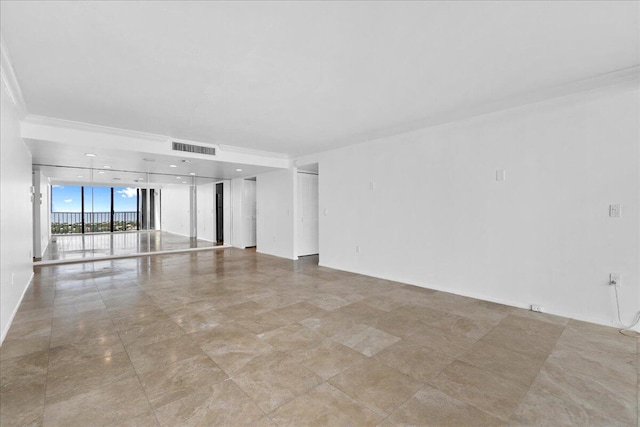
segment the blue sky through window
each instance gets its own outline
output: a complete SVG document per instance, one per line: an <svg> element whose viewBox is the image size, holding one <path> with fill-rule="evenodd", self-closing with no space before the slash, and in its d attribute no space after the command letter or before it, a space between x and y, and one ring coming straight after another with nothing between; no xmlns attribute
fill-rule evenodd
<svg viewBox="0 0 640 427"><path fill-rule="evenodd" d="M52 212L81 212L81 186L70 186L54 185L52 188ZM85 212L110 212L110 187L85 187ZM136 211L136 188L126 187L114 187L114 212Z"/></svg>

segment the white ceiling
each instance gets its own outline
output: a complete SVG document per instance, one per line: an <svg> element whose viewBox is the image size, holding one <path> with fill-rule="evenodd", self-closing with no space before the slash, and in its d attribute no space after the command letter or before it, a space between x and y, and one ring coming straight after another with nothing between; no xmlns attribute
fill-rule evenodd
<svg viewBox="0 0 640 427"><path fill-rule="evenodd" d="M297 155L316 152L361 140L438 114L498 101L639 64L638 2L548 2L255 2L2 2L1 7L1 29L30 113L39 115L182 138Z"/></svg>

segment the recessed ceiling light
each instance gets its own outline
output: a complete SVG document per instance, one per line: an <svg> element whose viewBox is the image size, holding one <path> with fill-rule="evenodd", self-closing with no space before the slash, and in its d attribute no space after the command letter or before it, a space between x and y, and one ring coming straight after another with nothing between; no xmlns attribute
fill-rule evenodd
<svg viewBox="0 0 640 427"><path fill-rule="evenodd" d="M83 176L82 175L78 175L77 178L83 178Z"/></svg>
<svg viewBox="0 0 640 427"><path fill-rule="evenodd" d="M90 157L96 157L96 154L90 153L85 153L85 156Z"/></svg>
<svg viewBox="0 0 640 427"><path fill-rule="evenodd" d="M187 184L187 182L182 182L183 184Z"/></svg>
<svg viewBox="0 0 640 427"><path fill-rule="evenodd" d="M237 170L236 168L236 172L242 172L242 169L238 168Z"/></svg>
<svg viewBox="0 0 640 427"><path fill-rule="evenodd" d="M103 174L106 172L102 171L98 171L99 174Z"/></svg>
<svg viewBox="0 0 640 427"><path fill-rule="evenodd" d="M176 179L182 179L182 177L177 176Z"/></svg>
<svg viewBox="0 0 640 427"><path fill-rule="evenodd" d="M111 166L109 165L104 165L103 168L107 169L111 169Z"/></svg>
<svg viewBox="0 0 640 427"><path fill-rule="evenodd" d="M189 175L194 176L197 174L193 172L190 172Z"/></svg>
<svg viewBox="0 0 640 427"><path fill-rule="evenodd" d="M172 168L176 168L177 166L173 164L170 164L169 167Z"/></svg>

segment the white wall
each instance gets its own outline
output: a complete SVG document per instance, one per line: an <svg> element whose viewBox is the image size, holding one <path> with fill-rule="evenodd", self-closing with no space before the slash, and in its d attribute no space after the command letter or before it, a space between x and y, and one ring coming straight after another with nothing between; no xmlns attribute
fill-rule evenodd
<svg viewBox="0 0 640 427"><path fill-rule="evenodd" d="M185 185L183 186L173 185L162 188L161 204L162 203L162 219L161 230L189 237L190 233L191 210L190 209L190 186Z"/></svg>
<svg viewBox="0 0 640 427"><path fill-rule="evenodd" d="M257 202L257 251L263 253L291 259L297 259L295 246L296 214L295 210L296 190L296 168L262 174L257 176L256 186Z"/></svg>
<svg viewBox="0 0 640 427"><path fill-rule="evenodd" d="M607 279L612 271L624 275L620 291L623 320L629 323L640 306L639 264L640 130L639 94L636 82L576 95L387 138L303 158L300 162L320 162L320 261L322 265L523 307L540 303L548 312L607 325L615 324L615 301ZM608 208L612 204L622 204L622 218L608 218ZM506 182L495 181L498 169L506 169ZM259 246L270 238L263 226Z"/></svg>
<svg viewBox="0 0 640 427"><path fill-rule="evenodd" d="M203 184L197 186L197 238L213 242L216 240L216 223L215 200L215 183Z"/></svg>
<svg viewBox="0 0 640 427"><path fill-rule="evenodd" d="M33 253L35 257L42 257L48 245L50 238L50 225L49 210L50 212L49 191L50 191L47 179L39 170L33 170L32 177L32 184L34 188L33 219Z"/></svg>
<svg viewBox="0 0 640 427"><path fill-rule="evenodd" d="M32 205L30 201L30 188L32 181L31 155L20 136L20 113L9 96L3 79L1 91L0 126L0 277L0 328L1 334L0 341L4 340L10 324L33 274L32 259L33 242L32 213Z"/></svg>

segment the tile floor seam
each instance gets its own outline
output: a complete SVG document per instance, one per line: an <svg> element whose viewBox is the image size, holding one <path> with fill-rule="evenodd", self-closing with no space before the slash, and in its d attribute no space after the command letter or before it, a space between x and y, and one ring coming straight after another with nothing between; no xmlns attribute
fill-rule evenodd
<svg viewBox="0 0 640 427"><path fill-rule="evenodd" d="M284 402L271 410L270 412L264 414L267 415L271 420L270 414L274 414L279 408L291 402L304 395L309 393L326 383L327 382L321 382L313 387L298 395L289 400ZM276 424L277 425L278 424L274 422L274 424Z"/></svg>
<svg viewBox="0 0 640 427"><path fill-rule="evenodd" d="M526 391L523 396L519 399L518 404L514 406L514 408L510 416L507 420L507 422L511 420L516 414L519 408L525 400L526 396L531 392L531 390L537 379L541 374L543 369L547 363L547 362L565 331L568 325L568 321L567 324L563 325L560 333L555 341L553 346L542 362L538 371L529 384ZM540 391L550 396L556 398L543 390ZM565 402L567 400L560 398Z"/></svg>
<svg viewBox="0 0 640 427"><path fill-rule="evenodd" d="M235 385L263 414L263 416L266 416L272 421L270 417L268 417L268 413L265 412L248 394L234 379L229 372L228 372L216 363L206 351L197 343L196 343L194 339L190 335L192 334L185 334L194 344L196 346L220 369L227 375L227 379L222 381L232 381Z"/></svg>
<svg viewBox="0 0 640 427"><path fill-rule="evenodd" d="M131 359L128 349L125 345L120 336L120 332L116 331L123 347L125 355L126 354L132 369L136 376L137 381L145 396L146 401L149 407L153 414L153 416L159 426L161 425L157 417L156 411L149 398L147 391L143 385L139 375ZM115 326L113 323L113 319L110 319L115 330Z"/></svg>
<svg viewBox="0 0 640 427"><path fill-rule="evenodd" d="M47 403L47 392L49 385L50 364L51 360L51 346L53 338L53 322L55 310L53 308L51 316L51 321L52 327L50 333L49 339L49 343L47 355L47 372L45 382L45 387L43 400L42 415L42 422L44 426ZM58 292L57 286L53 285L53 298L51 303L53 307L54 305L55 297Z"/></svg>
<svg viewBox="0 0 640 427"><path fill-rule="evenodd" d="M50 332L49 341L49 347L47 353L47 371L45 379L45 384L43 400L44 403L42 409L42 422L44 426L46 409L47 405L46 399L47 395L47 389L49 385L49 370L51 355L51 345L53 337L53 310L52 312L51 319L52 327ZM56 290L54 288L54 299Z"/></svg>
<svg viewBox="0 0 640 427"><path fill-rule="evenodd" d="M399 410L402 406L410 400L420 391L425 388L429 384L423 383L421 388L411 395L401 403L398 405L391 411L385 416L383 420L381 420L381 423L385 420L389 418L394 413Z"/></svg>
<svg viewBox="0 0 640 427"><path fill-rule="evenodd" d="M471 402L466 401L456 397L437 387L435 385L427 384L427 386L433 388L446 395L450 398L455 400L461 403L471 406L477 410L489 416L500 420L508 423L515 413L517 408L522 402L526 393L523 396L518 403L511 412L508 417L503 417L497 414L493 414Z"/></svg>
<svg viewBox="0 0 640 427"><path fill-rule="evenodd" d="M138 380L138 384L144 393L144 397L146 401L149 406L149 410L153 413L153 417L160 427L161 424L156 413L156 408L151 405L151 401L147 393L147 389L142 385L142 381L138 372L134 366L128 351L123 342L122 345L129 361L129 364L131 364L131 368L136 375L136 379ZM141 413L136 416L142 415L142 411Z"/></svg>

